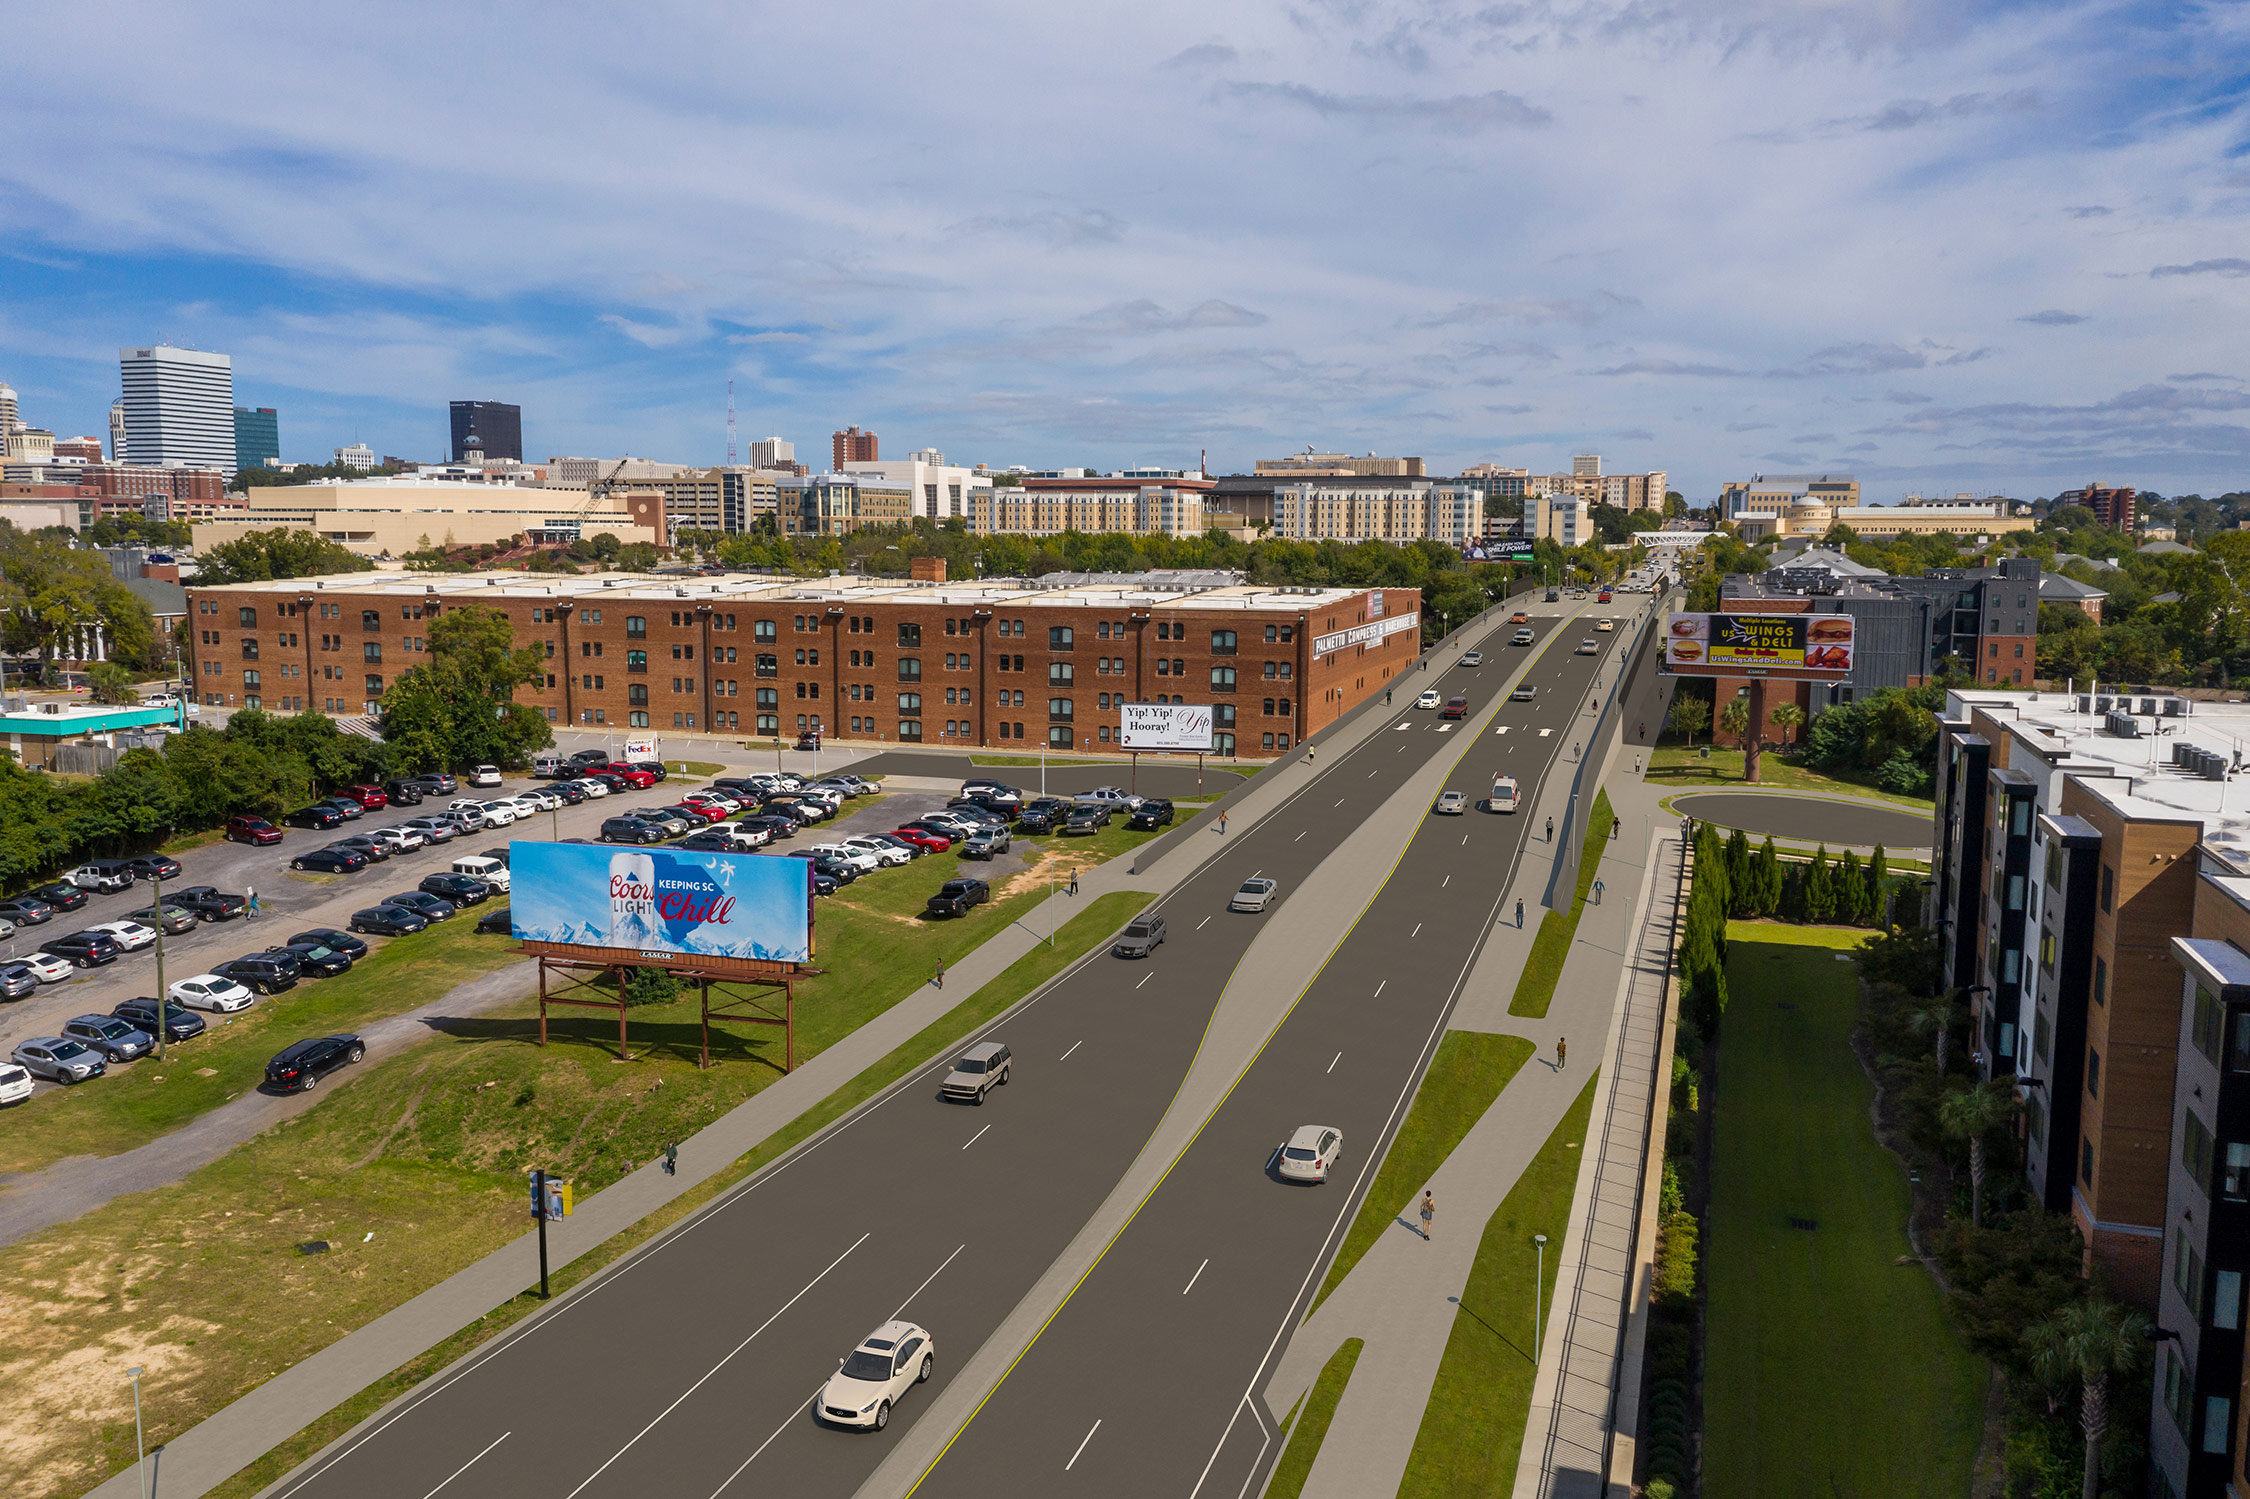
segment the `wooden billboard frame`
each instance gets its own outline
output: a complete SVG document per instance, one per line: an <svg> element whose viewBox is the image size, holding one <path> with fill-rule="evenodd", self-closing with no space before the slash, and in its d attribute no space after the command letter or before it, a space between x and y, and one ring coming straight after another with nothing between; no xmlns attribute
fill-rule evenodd
<svg viewBox="0 0 2250 1499"><path fill-rule="evenodd" d="M547 1046L550 1004L616 1012L618 1020L619 1060L631 1061L625 987L632 968L657 967L694 982L699 991L700 1069L710 1068L709 1030L713 1019L784 1028L784 1076L794 1070L794 982L823 971L801 965L763 960L688 956L525 940L521 946L539 962L539 1046ZM783 1007L778 1014L758 1001L779 989ZM615 976L614 997L596 988L604 974ZM550 973L565 976L561 990L550 988ZM584 991L593 991L601 997L585 997Z"/></svg>

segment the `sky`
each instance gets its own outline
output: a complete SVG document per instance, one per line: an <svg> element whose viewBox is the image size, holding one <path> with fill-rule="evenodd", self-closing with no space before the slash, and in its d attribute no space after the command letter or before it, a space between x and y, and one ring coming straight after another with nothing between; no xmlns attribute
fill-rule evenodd
<svg viewBox="0 0 2250 1499"><path fill-rule="evenodd" d="M230 353L239 404L278 407L284 457L317 462L355 438L385 455L444 457L449 399L520 403L528 453L723 461L730 379L742 442L780 434L818 467L837 427L874 429L887 456L933 446L955 463L1193 466L1225 473L1308 447L1555 471L1592 452L1614 473L1664 468L1693 503L1754 472L1854 471L1874 501L1914 492L2043 495L2096 480L2177 493L2250 489L2250 4L2022 5L1974 0L1607 0L1597 3L1016 4L305 5L117 2L15 9L0 86L0 371L32 424L104 436L120 346L164 341Z"/></svg>

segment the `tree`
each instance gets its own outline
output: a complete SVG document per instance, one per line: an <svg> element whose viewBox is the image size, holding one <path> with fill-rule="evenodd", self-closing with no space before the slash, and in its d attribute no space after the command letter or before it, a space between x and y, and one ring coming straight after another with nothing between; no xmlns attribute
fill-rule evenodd
<svg viewBox="0 0 2250 1499"><path fill-rule="evenodd" d="M1794 736L1794 732L1806 723L1806 715L1801 707L1793 702L1785 702L1772 709L1768 716L1771 722L1783 732L1785 743Z"/></svg>
<svg viewBox="0 0 2250 1499"><path fill-rule="evenodd" d="M1752 899L1750 903L1753 914L1760 916L1774 916L1781 907L1783 888L1783 873L1775 846L1769 834L1754 855L1751 866Z"/></svg>
<svg viewBox="0 0 2250 1499"><path fill-rule="evenodd" d="M1888 870L1885 847L1877 844L1866 868L1867 898L1866 908L1871 918L1887 929L1889 922Z"/></svg>
<svg viewBox="0 0 2250 1499"><path fill-rule="evenodd" d="M375 564L313 531L279 527L267 530L252 531L205 549L199 556L198 583L205 584L261 581L371 570Z"/></svg>
<svg viewBox="0 0 2250 1499"><path fill-rule="evenodd" d="M418 771L442 768L462 769L481 763L522 765L533 750L552 744L552 733L541 709L514 700L518 688L543 686L546 674L543 654L537 646L514 649L512 625L505 614L473 603L447 612L429 625L429 661L402 674L383 698L382 732L400 765Z"/></svg>
<svg viewBox="0 0 2250 1499"><path fill-rule="evenodd" d="M1958 1015L1958 1008L1950 997L1938 997L1909 1013L1909 1023L1916 1031L1932 1034L1935 1039L1935 1060L1938 1073L1943 1074L1947 1067L1950 1033Z"/></svg>
<svg viewBox="0 0 2250 1499"><path fill-rule="evenodd" d="M1862 924L1867 914L1865 875L1856 853L1848 848L1842 856L1831 882L1837 920L1854 925Z"/></svg>
<svg viewBox="0 0 2250 1499"><path fill-rule="evenodd" d="M101 631L104 657L128 664L147 663L154 649L154 621L142 601L116 579L99 553L74 548L59 536L21 532L9 527L0 530L0 646L14 653L40 656L43 660L84 659L92 654L93 631Z"/></svg>
<svg viewBox="0 0 2250 1499"><path fill-rule="evenodd" d="M1987 1166L1986 1140L2012 1118L2019 1106L2011 1088L2002 1083L1987 1083L1956 1091L1948 1095L1939 1109L1940 1125L1949 1136L1968 1144L1972 1195L1971 1227L1982 1226L1982 1207Z"/></svg>
<svg viewBox="0 0 2250 1499"><path fill-rule="evenodd" d="M2149 1352L2150 1319L2137 1310L2087 1298L2070 1304L2025 1334L2036 1374L2054 1384L2076 1379L2080 1385L2080 1423L2086 1441L2082 1499L2098 1499L2101 1448L2109 1423L2108 1388L2111 1376L2132 1373Z"/></svg>
<svg viewBox="0 0 2250 1499"><path fill-rule="evenodd" d="M1692 746L1695 734L1710 722L1710 707L1708 702L1697 694L1682 693L1674 697L1669 716L1671 725L1674 730L1683 734Z"/></svg>
<svg viewBox="0 0 2250 1499"><path fill-rule="evenodd" d="M90 697L96 704L119 705L138 701L132 675L115 662L105 661L93 665L87 672Z"/></svg>
<svg viewBox="0 0 2250 1499"><path fill-rule="evenodd" d="M1824 845L1816 847L1816 854L1803 873L1803 921L1818 924L1829 922L1834 914L1834 898L1830 871Z"/></svg>
<svg viewBox="0 0 2250 1499"><path fill-rule="evenodd" d="M1737 695L1729 701L1719 716L1719 727L1736 738L1739 749L1746 746L1750 728L1750 712L1747 699Z"/></svg>

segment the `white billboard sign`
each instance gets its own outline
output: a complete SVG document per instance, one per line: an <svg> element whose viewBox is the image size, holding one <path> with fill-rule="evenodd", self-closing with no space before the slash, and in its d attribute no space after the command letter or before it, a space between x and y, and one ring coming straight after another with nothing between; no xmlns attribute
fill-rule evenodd
<svg viewBox="0 0 2250 1499"><path fill-rule="evenodd" d="M1328 634L1315 637L1311 643L1311 653L1317 656L1326 655L1359 645L1371 645L1401 632L1419 629L1419 612L1415 611L1404 615L1391 617Z"/></svg>
<svg viewBox="0 0 2250 1499"><path fill-rule="evenodd" d="M1144 751L1209 752L1213 745L1214 711L1211 705L1128 703L1121 707L1121 738L1124 749Z"/></svg>
<svg viewBox="0 0 2250 1499"><path fill-rule="evenodd" d="M624 744L624 758L629 762L648 760L656 760L660 758L659 740L654 735L627 739Z"/></svg>

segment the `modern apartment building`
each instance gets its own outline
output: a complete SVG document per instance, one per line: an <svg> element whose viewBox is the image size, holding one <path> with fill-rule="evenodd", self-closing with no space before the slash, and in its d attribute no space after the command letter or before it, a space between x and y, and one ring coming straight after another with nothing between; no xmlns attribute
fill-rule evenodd
<svg viewBox="0 0 2250 1499"><path fill-rule="evenodd" d="M1590 506L1611 505L1625 510L1662 509L1668 493L1668 472L1659 470L1636 474L1604 474L1599 455L1574 456L1572 473L1533 474L1527 469L1488 463L1465 467L1457 482L1475 487L1492 497L1534 499L1545 497L1574 498Z"/></svg>
<svg viewBox="0 0 2250 1499"><path fill-rule="evenodd" d="M1588 501L1574 496L1549 494L1525 499L1521 534L1536 539L1550 540L1567 549L1595 540L1596 533L1590 517Z"/></svg>
<svg viewBox="0 0 2250 1499"><path fill-rule="evenodd" d="M2136 503L2138 491L2132 487L2106 487L2095 481L2083 488L2059 493L2052 501L2052 507L2082 506L2093 511L2102 526L2130 535L2136 530Z"/></svg>
<svg viewBox="0 0 2250 1499"><path fill-rule="evenodd" d="M1340 453L1319 453L1308 448L1305 453L1282 459L1256 460L1254 474L1277 478L1340 477L1393 477L1416 478L1425 476L1424 461L1418 457L1382 458L1371 452L1362 458Z"/></svg>
<svg viewBox="0 0 2250 1499"><path fill-rule="evenodd" d="M451 402L449 407L451 462L458 463L468 462L472 453L481 455L483 461L506 460L521 463L524 457L520 405L490 401L464 400Z"/></svg>
<svg viewBox="0 0 2250 1499"><path fill-rule="evenodd" d="M1115 744L1125 702L1187 702L1214 706L1218 754L1271 759L1408 672L1420 651L1417 590L1251 587L1232 574L1144 574L1046 580L912 581L851 577L698 579L385 572L189 588L190 679L204 704L361 714L426 653L428 622L448 610L476 604L508 615L518 644L539 644L554 670L520 696L556 722L761 737L817 732L831 738L1081 750Z"/></svg>
<svg viewBox="0 0 2250 1499"><path fill-rule="evenodd" d="M1150 480L1115 477L1027 478L1018 484L977 488L970 493L970 529L979 534L1053 535L1065 532L1159 534L1177 537L1202 535L1206 527L1206 508L1217 481L1188 478Z"/></svg>
<svg viewBox="0 0 2250 1499"><path fill-rule="evenodd" d="M120 349L126 454L135 465L217 469L231 478L236 466L233 383L228 355L162 345Z"/></svg>
<svg viewBox="0 0 2250 1499"><path fill-rule="evenodd" d="M816 475L779 477L775 480L780 530L785 535L843 535L870 525L903 523L911 519L913 498L903 484L892 483L878 475L830 473Z"/></svg>
<svg viewBox="0 0 2250 1499"><path fill-rule="evenodd" d="M278 527L311 530L364 556L397 556L428 546L505 545L517 536L557 542L610 533L623 542L666 542L663 504L658 496L615 491L595 500L586 491L521 485L467 483L403 476L299 485L261 486L247 490L241 510L194 527L194 544L198 549L241 536L246 530Z"/></svg>
<svg viewBox="0 0 2250 1499"><path fill-rule="evenodd" d="M837 472L845 472L849 463L874 462L880 459L878 435L872 432L863 432L854 425L832 434L832 469Z"/></svg>
<svg viewBox="0 0 2250 1499"><path fill-rule="evenodd" d="M1484 496L1473 488L1412 477L1304 478L1279 485L1274 492L1273 535L1292 540L1383 541L1401 544L1427 539L1459 547L1481 535Z"/></svg>
<svg viewBox="0 0 2250 1499"><path fill-rule="evenodd" d="M882 484L904 488L910 496L911 515L940 522L955 519L970 521L976 491L991 486L990 477L963 466L946 464L943 454L933 449L921 449L903 459L853 460L842 467L844 472L865 477Z"/></svg>
<svg viewBox="0 0 2250 1499"><path fill-rule="evenodd" d="M278 467L281 462L278 438L278 411L273 408L242 408L238 406L233 409L236 469Z"/></svg>

